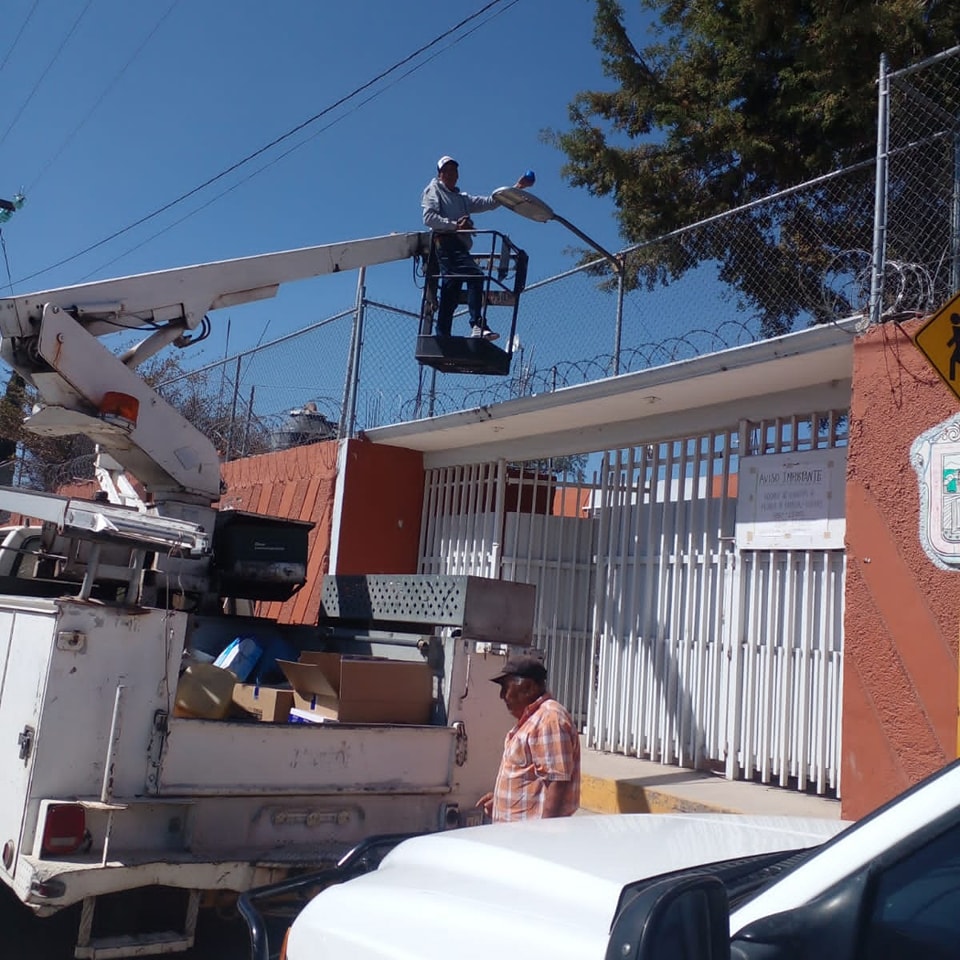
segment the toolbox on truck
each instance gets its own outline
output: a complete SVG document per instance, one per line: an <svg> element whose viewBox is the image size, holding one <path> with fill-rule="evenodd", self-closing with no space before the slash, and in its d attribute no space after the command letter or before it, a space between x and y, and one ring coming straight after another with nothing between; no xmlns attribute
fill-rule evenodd
<svg viewBox="0 0 960 960"><path fill-rule="evenodd" d="M221 510L216 516L213 569L223 595L255 600L286 600L302 587L306 580L308 536L312 523L284 518L269 517L236 510Z"/></svg>

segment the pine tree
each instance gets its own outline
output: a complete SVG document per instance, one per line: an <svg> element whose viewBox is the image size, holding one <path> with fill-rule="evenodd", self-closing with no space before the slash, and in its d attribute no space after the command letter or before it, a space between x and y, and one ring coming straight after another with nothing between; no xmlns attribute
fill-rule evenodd
<svg viewBox="0 0 960 960"><path fill-rule="evenodd" d="M594 45L599 50L605 74L615 83L611 90L580 92L569 107L570 129L547 134L568 158L562 172L571 184L614 199L620 231L626 243L641 243L834 170L872 158L876 150L877 76L882 52L893 70L955 45L960 32L960 4L910 0L823 0L641 0L640 7L654 15L653 43L642 49L635 45L617 0L596 0ZM768 336L788 329L802 306L772 280L781 270L796 275L798 255L809 255L811 272L823 269L823 258L809 248L816 233L797 204L775 232L762 211L726 234L714 231L697 240L663 245L632 260L631 283L651 285L678 276L706 260L718 260L724 280L734 286L757 311ZM870 243L872 197L854 208L823 209L815 226L834 226L833 248ZM748 240L757 253L742 263ZM785 236L793 248L787 260L782 249Z"/></svg>

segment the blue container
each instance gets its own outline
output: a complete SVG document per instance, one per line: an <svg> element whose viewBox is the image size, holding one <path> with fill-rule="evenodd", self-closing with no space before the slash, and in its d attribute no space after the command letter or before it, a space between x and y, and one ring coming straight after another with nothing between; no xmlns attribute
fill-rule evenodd
<svg viewBox="0 0 960 960"><path fill-rule="evenodd" d="M277 660L297 661L300 651L281 636L276 635L260 641L263 652L262 658L259 662L257 669L259 679L265 683L283 681L285 677L277 664Z"/></svg>
<svg viewBox="0 0 960 960"><path fill-rule="evenodd" d="M252 675L263 655L263 650L257 641L251 637L236 637L215 660L214 665L231 671L240 682L244 682Z"/></svg>

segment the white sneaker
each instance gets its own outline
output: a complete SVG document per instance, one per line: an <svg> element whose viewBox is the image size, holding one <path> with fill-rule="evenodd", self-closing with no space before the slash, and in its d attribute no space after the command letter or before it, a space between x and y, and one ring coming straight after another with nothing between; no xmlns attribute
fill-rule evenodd
<svg viewBox="0 0 960 960"><path fill-rule="evenodd" d="M470 336L473 338L483 338L489 341L499 339L499 334L493 331L489 327L478 325L473 325L471 328L471 332Z"/></svg>

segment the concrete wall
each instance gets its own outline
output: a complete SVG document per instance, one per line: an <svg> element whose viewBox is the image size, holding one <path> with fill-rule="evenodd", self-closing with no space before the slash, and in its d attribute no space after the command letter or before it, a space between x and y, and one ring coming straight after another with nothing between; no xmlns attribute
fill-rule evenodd
<svg viewBox="0 0 960 960"><path fill-rule="evenodd" d="M883 324L859 338L855 344L847 486L847 569L843 706L842 816L858 818L956 757L958 681L957 661L960 614L960 573L939 570L924 553L919 538L919 501L917 477L910 463L910 447L918 435L956 413L960 403L910 340L920 322L902 325Z"/></svg>
<svg viewBox="0 0 960 960"><path fill-rule="evenodd" d="M842 816L856 819L953 759L957 755L958 635L960 628L960 572L941 571L927 557L920 544L918 483L908 455L915 437L956 413L960 404L909 339L920 323L880 325L855 341L846 499L848 568L845 603ZM222 504L255 512L311 521L307 585L288 602L263 604L261 612L283 622L314 623L319 612L320 578L333 567L339 573L411 573L416 571L424 477L420 453L353 439L342 447L334 440L225 464L222 471L229 488ZM585 488L554 504L554 511L567 515L584 507L589 490Z"/></svg>

